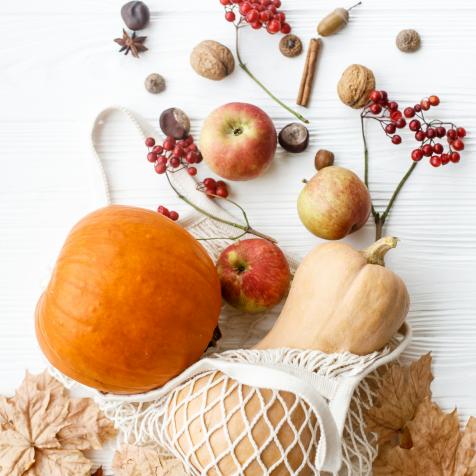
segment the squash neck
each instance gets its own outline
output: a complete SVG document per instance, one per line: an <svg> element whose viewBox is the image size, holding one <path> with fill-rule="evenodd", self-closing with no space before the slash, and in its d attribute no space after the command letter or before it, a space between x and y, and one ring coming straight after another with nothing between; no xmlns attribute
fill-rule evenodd
<svg viewBox="0 0 476 476"><path fill-rule="evenodd" d="M389 236L380 239L361 252L361 253L366 260L368 264L374 264L376 265L385 266L384 257L387 252L391 249L395 248L398 242L398 238Z"/></svg>

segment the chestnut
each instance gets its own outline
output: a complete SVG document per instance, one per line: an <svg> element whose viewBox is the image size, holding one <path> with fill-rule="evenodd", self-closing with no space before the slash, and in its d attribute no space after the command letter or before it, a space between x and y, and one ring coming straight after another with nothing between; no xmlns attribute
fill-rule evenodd
<svg viewBox="0 0 476 476"><path fill-rule="evenodd" d="M280 145L287 151L293 153L298 153L302 152L307 148L309 140L309 133L308 129L304 126L298 123L290 123L283 128L280 132L278 136L278 140Z"/></svg>
<svg viewBox="0 0 476 476"><path fill-rule="evenodd" d="M190 121L186 113L182 110L178 108L173 107L165 110L161 113L159 121L160 127L162 131L165 135L174 137L175 139L179 140L183 139L189 135L190 129Z"/></svg>
<svg viewBox="0 0 476 476"><path fill-rule="evenodd" d="M148 6L141 1L130 1L122 6L121 11L121 15L124 22L129 29L134 31L143 29L149 22L150 16L150 12Z"/></svg>

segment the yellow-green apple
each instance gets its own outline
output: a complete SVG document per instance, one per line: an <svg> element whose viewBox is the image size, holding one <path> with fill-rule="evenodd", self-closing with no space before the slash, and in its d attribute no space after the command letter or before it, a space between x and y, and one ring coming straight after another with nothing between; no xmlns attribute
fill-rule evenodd
<svg viewBox="0 0 476 476"><path fill-rule="evenodd" d="M291 276L288 262L279 247L267 240L258 238L242 240L227 247L220 255L217 262L217 269L221 284L223 298L232 306L242 311L250 313L258 313L268 310L280 302L289 290Z"/></svg>
<svg viewBox="0 0 476 476"><path fill-rule="evenodd" d="M340 239L364 226L369 216L371 208L371 200L369 192L365 185L355 173L348 169L335 166L329 166L320 170L311 180L307 182L298 199L298 212L301 220L308 230L317 236L325 239L334 240Z"/></svg>
<svg viewBox="0 0 476 476"><path fill-rule="evenodd" d="M271 119L263 110L251 104L235 102L220 106L208 116L203 125L200 137L200 150L204 159L212 170L220 176L230 180L247 180L252 179L264 173L269 166L274 156L277 145L277 136L275 128Z"/></svg>

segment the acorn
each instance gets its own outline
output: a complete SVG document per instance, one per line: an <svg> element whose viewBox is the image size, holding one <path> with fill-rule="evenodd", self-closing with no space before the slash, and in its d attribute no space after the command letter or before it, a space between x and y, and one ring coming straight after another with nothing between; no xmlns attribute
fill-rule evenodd
<svg viewBox="0 0 476 476"><path fill-rule="evenodd" d="M360 2L348 9L341 8L337 8L321 20L317 27L317 31L319 35L324 37L333 35L341 30L348 24L349 20L349 13L351 9L361 4Z"/></svg>

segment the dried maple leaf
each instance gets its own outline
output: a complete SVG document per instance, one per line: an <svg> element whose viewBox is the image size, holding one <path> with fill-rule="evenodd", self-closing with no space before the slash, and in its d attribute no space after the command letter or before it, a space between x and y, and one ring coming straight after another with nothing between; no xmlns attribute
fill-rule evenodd
<svg viewBox="0 0 476 476"><path fill-rule="evenodd" d="M105 439L114 434L112 423L106 419L91 399L70 399L66 394L65 388L45 372L39 375L26 374L25 379L12 398L0 397L0 476L90 476L92 464L83 454L81 450L100 448Z"/></svg>
<svg viewBox="0 0 476 476"><path fill-rule="evenodd" d="M188 476L189 474L178 459L171 457L163 457L157 447L139 447L131 445L123 445L119 450L115 452L113 460L113 470L115 476Z"/></svg>
<svg viewBox="0 0 476 476"><path fill-rule="evenodd" d="M440 476L474 476L476 472L476 422L475 418L470 418L463 434L460 432L458 415L456 411L446 414L427 397L418 407L413 420L407 424L412 437L413 447L409 449L385 446L375 461L373 468L375 476L419 476L423 475Z"/></svg>
<svg viewBox="0 0 476 476"><path fill-rule="evenodd" d="M406 424L413 419L418 405L427 397L431 397L430 385L433 378L431 371L431 356L428 354L421 357L418 361L414 362L408 367L404 367L398 364L391 364L383 376L382 383L377 393L374 406L367 411L365 417L367 430L378 434L378 441L379 445L388 444L395 446L411 447L411 440L409 441L409 435L406 429Z"/></svg>

